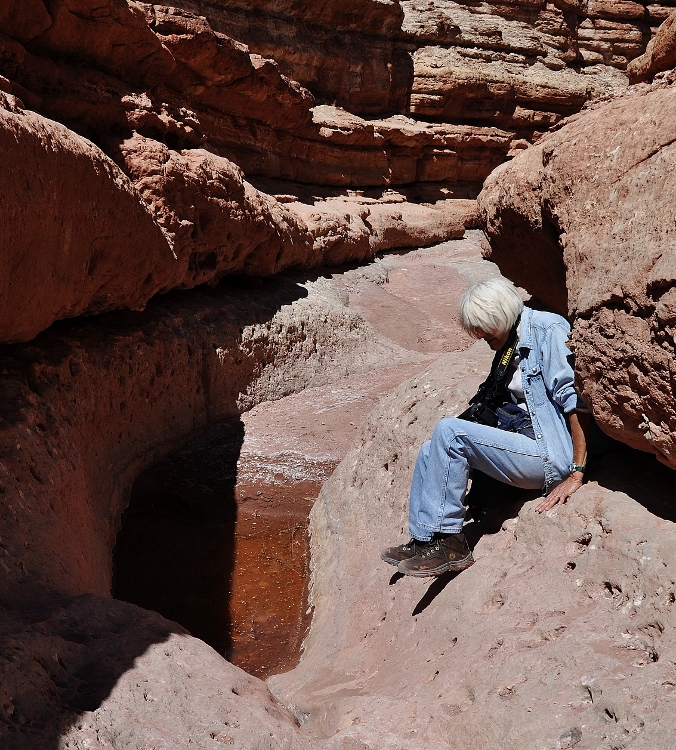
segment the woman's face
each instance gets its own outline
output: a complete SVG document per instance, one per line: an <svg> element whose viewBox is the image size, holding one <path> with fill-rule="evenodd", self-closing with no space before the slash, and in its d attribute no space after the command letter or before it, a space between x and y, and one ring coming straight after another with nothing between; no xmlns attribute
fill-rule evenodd
<svg viewBox="0 0 676 750"><path fill-rule="evenodd" d="M486 341L492 350L497 351L503 348L507 341L510 331L508 330L504 332L487 332L480 328L476 328L476 335L478 339L482 339Z"/></svg>

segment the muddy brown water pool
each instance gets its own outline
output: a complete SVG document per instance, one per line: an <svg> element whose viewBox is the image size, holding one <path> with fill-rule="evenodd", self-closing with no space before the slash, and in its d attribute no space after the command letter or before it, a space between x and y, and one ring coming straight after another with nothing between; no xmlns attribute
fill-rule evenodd
<svg viewBox="0 0 676 750"><path fill-rule="evenodd" d="M310 622L307 591L309 572L308 514L325 478L332 472L336 462L317 461L295 454L277 457L275 464L262 466L258 457L240 453L243 431L240 420L229 420L217 426L192 444L144 472L135 482L114 553L113 596L156 611L179 623L249 673L262 677L292 668L298 661L301 643Z"/></svg>

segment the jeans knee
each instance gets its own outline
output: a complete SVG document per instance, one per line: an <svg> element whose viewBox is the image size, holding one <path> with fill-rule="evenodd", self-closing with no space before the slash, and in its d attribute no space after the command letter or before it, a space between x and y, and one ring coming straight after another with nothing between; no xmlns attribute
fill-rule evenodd
<svg viewBox="0 0 676 750"><path fill-rule="evenodd" d="M419 450L418 459L423 461L426 466L427 461L430 452L431 440L427 440L421 445Z"/></svg>
<svg viewBox="0 0 676 750"><path fill-rule="evenodd" d="M442 419L437 422L432 438L433 442L436 439L441 440L444 445L448 445L455 438L457 431L463 427L463 420L453 417L448 417Z"/></svg>

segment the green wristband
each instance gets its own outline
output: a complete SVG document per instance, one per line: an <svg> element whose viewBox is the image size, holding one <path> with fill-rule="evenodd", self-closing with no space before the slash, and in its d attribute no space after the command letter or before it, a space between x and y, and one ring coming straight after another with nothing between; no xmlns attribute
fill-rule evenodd
<svg viewBox="0 0 676 750"><path fill-rule="evenodd" d="M575 472L579 472L584 473L586 469L586 465L578 465L572 462L569 466L569 473L571 474Z"/></svg>

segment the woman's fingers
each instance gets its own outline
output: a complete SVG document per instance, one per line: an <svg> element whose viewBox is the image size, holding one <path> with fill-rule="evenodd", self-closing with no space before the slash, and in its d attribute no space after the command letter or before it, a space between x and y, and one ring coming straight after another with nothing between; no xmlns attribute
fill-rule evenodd
<svg viewBox="0 0 676 750"><path fill-rule="evenodd" d="M535 510L540 513L544 512L550 509L560 502L566 502L568 496L564 496L562 497L557 494L553 496L551 492L536 508Z"/></svg>
<svg viewBox="0 0 676 750"><path fill-rule="evenodd" d="M535 508L536 512L541 513L550 509L559 503L565 503L575 491L582 486L582 481L578 479L574 476L570 476L549 493L544 500L539 503Z"/></svg>

